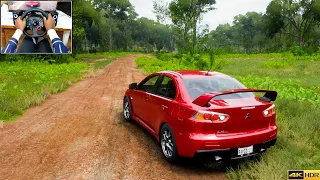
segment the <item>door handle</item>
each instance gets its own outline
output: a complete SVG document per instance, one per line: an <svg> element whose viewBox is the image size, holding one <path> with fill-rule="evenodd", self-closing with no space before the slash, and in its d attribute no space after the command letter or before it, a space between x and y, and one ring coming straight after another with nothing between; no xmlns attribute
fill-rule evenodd
<svg viewBox="0 0 320 180"><path fill-rule="evenodd" d="M147 96L145 96L145 101L148 101L149 99L149 97Z"/></svg>
<svg viewBox="0 0 320 180"><path fill-rule="evenodd" d="M162 110L165 110L169 108L165 105L162 105Z"/></svg>

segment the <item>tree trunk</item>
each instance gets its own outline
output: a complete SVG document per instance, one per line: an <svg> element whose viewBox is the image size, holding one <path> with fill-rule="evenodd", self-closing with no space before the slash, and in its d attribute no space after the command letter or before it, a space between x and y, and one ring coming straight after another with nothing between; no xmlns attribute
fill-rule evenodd
<svg viewBox="0 0 320 180"><path fill-rule="evenodd" d="M192 50L194 51L196 46L197 38L197 23L196 19L194 19L193 32L193 39Z"/></svg>
<svg viewBox="0 0 320 180"><path fill-rule="evenodd" d="M299 38L299 43L300 47L305 47L305 41L303 37L301 35Z"/></svg>
<svg viewBox="0 0 320 180"><path fill-rule="evenodd" d="M111 18L110 17L109 30L109 51L112 51L113 42L111 41L113 41L112 38L112 25L113 23Z"/></svg>
<svg viewBox="0 0 320 180"><path fill-rule="evenodd" d="M187 25L185 25L184 34L184 40L183 49L183 53L185 53L187 49L188 41L188 36L187 38L188 34L188 30Z"/></svg>

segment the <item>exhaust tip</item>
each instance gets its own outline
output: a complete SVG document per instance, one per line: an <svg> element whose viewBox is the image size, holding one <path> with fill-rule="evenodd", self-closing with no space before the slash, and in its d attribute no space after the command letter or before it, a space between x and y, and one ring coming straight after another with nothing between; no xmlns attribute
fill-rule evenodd
<svg viewBox="0 0 320 180"><path fill-rule="evenodd" d="M215 161L221 161L222 159L223 158L219 156L215 156Z"/></svg>

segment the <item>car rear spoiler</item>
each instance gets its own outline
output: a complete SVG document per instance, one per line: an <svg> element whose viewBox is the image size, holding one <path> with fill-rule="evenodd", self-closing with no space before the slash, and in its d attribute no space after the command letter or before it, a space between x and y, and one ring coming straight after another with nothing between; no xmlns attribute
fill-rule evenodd
<svg viewBox="0 0 320 180"><path fill-rule="evenodd" d="M229 91L217 92L207 93L202 95L193 101L194 104L204 107L207 106L211 99L218 96L232 94L250 92L265 92L265 96L258 98L263 101L270 102L275 101L277 97L277 92L275 91L266 90L250 89L234 89Z"/></svg>

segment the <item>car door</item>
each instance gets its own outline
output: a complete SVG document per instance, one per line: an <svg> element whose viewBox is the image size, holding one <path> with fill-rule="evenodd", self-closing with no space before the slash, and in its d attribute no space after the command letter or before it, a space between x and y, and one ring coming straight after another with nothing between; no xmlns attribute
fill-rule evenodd
<svg viewBox="0 0 320 180"><path fill-rule="evenodd" d="M161 76L160 79L159 84L156 89L155 94L150 95L149 101L148 104L148 110L152 111L150 112L146 118L147 118L150 125L156 132L158 131L161 124L164 119L166 119L170 118L171 112L172 112L174 107L173 102L177 94L176 87L174 80L169 77L165 76Z"/></svg>
<svg viewBox="0 0 320 180"><path fill-rule="evenodd" d="M155 88L157 84L159 77L159 75L155 75L147 78L141 82L138 86L137 90L134 91L131 97L132 98L131 100L133 111L133 112L136 116L142 120L150 126L150 125L147 121L147 117L149 112L150 112L148 104L150 98L150 94L152 94L155 92Z"/></svg>

